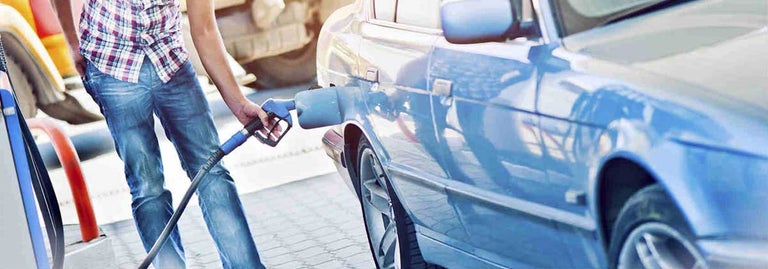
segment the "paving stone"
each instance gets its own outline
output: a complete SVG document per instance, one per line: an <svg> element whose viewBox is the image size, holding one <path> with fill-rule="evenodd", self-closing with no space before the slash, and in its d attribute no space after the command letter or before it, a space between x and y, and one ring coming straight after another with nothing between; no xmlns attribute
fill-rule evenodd
<svg viewBox="0 0 768 269"><path fill-rule="evenodd" d="M364 250L357 246L353 245L354 246L349 246L338 250L333 253L338 257L346 259L347 258L357 254L364 253L365 250Z"/></svg>
<svg viewBox="0 0 768 269"><path fill-rule="evenodd" d="M325 245L341 240L345 238L343 233L339 232L334 232L332 233L319 236L321 237L316 238L316 240Z"/></svg>
<svg viewBox="0 0 768 269"><path fill-rule="evenodd" d="M336 260L332 260L319 264L315 265L311 265L312 267L317 268L345 268L345 266L343 262Z"/></svg>
<svg viewBox="0 0 768 269"><path fill-rule="evenodd" d="M264 258L268 258L277 256L290 253L291 252L288 248L281 246L277 247L262 251L260 249L260 255L264 257Z"/></svg>
<svg viewBox="0 0 768 269"><path fill-rule="evenodd" d="M306 268L307 266L300 262L296 261L294 261L287 263L273 266L272 268L275 269L291 269Z"/></svg>
<svg viewBox="0 0 768 269"><path fill-rule="evenodd" d="M305 263L309 266L311 267L315 267L319 265L319 264L326 263L331 261L336 260L334 256L329 253L323 251L320 254L312 256L307 259Z"/></svg>
<svg viewBox="0 0 768 269"><path fill-rule="evenodd" d="M290 249L294 252L296 252L300 251L319 246L321 246L320 244L315 241L311 240L306 240L308 241L303 241L296 244L290 245L287 247Z"/></svg>
<svg viewBox="0 0 768 269"><path fill-rule="evenodd" d="M285 253L287 254L279 255L278 256L268 259L263 259L265 263L273 265L278 265L283 264L297 260L294 256L294 255L290 253Z"/></svg>
<svg viewBox="0 0 768 269"><path fill-rule="evenodd" d="M324 247L330 251L334 251L342 249L351 246L359 244L357 242L345 237L344 239L327 244L327 245ZM365 246L367 246L367 242L365 242Z"/></svg>
<svg viewBox="0 0 768 269"><path fill-rule="evenodd" d="M370 262L372 260L372 256L370 252L366 249L365 252L353 255L346 258L346 262L350 264L354 264Z"/></svg>

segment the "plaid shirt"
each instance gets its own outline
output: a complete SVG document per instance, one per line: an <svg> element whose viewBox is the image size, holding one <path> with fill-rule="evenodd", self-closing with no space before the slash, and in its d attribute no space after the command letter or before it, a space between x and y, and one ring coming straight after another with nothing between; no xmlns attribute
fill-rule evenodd
<svg viewBox="0 0 768 269"><path fill-rule="evenodd" d="M145 57L150 60L162 81L167 82L173 75L187 60L188 56L184 48L181 33L179 2L175 0L88 0L84 6L80 21L80 51L86 59L90 60L100 71L120 80L132 82L138 82L140 70Z"/></svg>

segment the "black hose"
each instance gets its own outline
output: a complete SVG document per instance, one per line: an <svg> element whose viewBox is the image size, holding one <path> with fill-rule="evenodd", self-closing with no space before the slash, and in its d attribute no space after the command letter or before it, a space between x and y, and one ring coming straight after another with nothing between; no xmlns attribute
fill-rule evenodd
<svg viewBox="0 0 768 269"><path fill-rule="evenodd" d="M167 239L183 213L189 201L204 177L223 157L225 154L221 149L217 149L208 159L195 176L180 203L178 207L173 214L171 218L158 238L155 242L145 259L141 263L138 268L145 269L150 265Z"/></svg>
<svg viewBox="0 0 768 269"><path fill-rule="evenodd" d="M34 140L22 116L19 115L22 131L24 138L32 184L40 209L49 239L49 243L51 247L51 252L52 256L51 265L53 269L60 269L64 267L65 249L65 241L63 227L63 223L57 198L48 173L45 167Z"/></svg>

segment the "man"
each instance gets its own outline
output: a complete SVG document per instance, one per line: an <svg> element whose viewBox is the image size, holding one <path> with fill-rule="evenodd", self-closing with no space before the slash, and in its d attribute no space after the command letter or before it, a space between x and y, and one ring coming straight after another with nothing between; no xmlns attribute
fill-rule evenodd
<svg viewBox="0 0 768 269"><path fill-rule="evenodd" d="M157 139L153 130L153 113L159 118L169 139L174 145L187 175L192 178L210 153L217 149L219 142L207 102L183 46L180 21L181 17L178 0L86 0L79 24L80 39L76 36L70 0L51 0L55 7L78 70L82 77L85 88L97 103L105 117L116 146L118 154L124 162L126 178L132 197L133 216L144 247L148 251L160 234L173 212L170 192L164 188L163 170ZM216 244L224 268L264 268L260 260L232 179L226 169L218 164L201 183L197 192L200 204L208 229ZM227 105L239 121L244 124L253 119L259 119L267 126L272 126L265 112L257 105L247 100L240 91L225 58L225 49L215 22L213 0L193 0L186 3L194 44L205 68ZM185 268L184 253L178 230L174 230L153 263L158 268Z"/></svg>

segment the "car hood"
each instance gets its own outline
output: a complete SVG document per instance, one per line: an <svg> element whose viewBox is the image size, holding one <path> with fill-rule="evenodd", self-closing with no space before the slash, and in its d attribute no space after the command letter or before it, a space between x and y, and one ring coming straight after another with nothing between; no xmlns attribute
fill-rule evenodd
<svg viewBox="0 0 768 269"><path fill-rule="evenodd" d="M599 60L616 64L636 73L643 73L658 78L656 82L667 90L676 92L675 100L684 103L696 102L705 104L693 105L713 113L718 113L724 128L731 129L735 127L728 123L728 117L744 116L747 121L740 121L739 125L750 125L735 133L762 135L768 143L768 1L760 0L726 1L710 1L702 0L683 4L663 10L623 21L567 37L562 42L568 50ZM727 141L700 141L705 144L717 144L738 149L768 157L768 149L753 149L755 145L749 146L749 137L739 137L743 142ZM648 82L648 76L644 76L644 83ZM680 83L667 83L673 81Z"/></svg>

